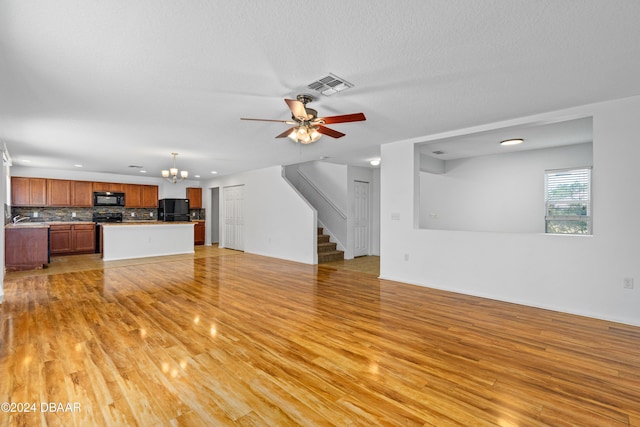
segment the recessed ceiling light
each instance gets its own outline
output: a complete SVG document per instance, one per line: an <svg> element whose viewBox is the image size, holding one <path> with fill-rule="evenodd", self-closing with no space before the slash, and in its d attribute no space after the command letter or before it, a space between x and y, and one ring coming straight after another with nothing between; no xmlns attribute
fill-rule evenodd
<svg viewBox="0 0 640 427"><path fill-rule="evenodd" d="M197 178L200 178L200 175L196 175L193 177Z"/></svg>
<svg viewBox="0 0 640 427"><path fill-rule="evenodd" d="M145 170L141 170L138 172L143 173L147 173L147 171Z"/></svg>
<svg viewBox="0 0 640 427"><path fill-rule="evenodd" d="M504 140L500 142L500 145L507 146L516 145L520 144L524 142L524 139L518 138L514 139L510 139Z"/></svg>
<svg viewBox="0 0 640 427"><path fill-rule="evenodd" d="M219 172L215 171L211 171L211 174L216 174Z"/></svg>
<svg viewBox="0 0 640 427"><path fill-rule="evenodd" d="M20 161L23 163L31 163L31 160L27 159L25 159Z"/></svg>
<svg viewBox="0 0 640 427"><path fill-rule="evenodd" d="M80 168L82 168L84 166L80 164L76 164L73 166Z"/></svg>
<svg viewBox="0 0 640 427"><path fill-rule="evenodd" d="M376 166L380 165L381 160L379 159L374 159L370 161L370 163L372 166Z"/></svg>

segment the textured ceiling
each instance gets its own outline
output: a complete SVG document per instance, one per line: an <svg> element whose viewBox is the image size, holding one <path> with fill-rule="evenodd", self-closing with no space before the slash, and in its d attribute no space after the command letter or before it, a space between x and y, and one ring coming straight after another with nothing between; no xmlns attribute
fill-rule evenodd
<svg viewBox="0 0 640 427"><path fill-rule="evenodd" d="M493 1L486 0L396 1L367 0L307 2L284 0L259 1L149 0L95 1L75 0L3 0L0 4L0 134L16 165L68 169L82 163L85 171L140 174L128 165L142 165L152 177L170 165L170 152L178 152L178 166L207 179L212 169L222 174L327 157L332 161L361 165L378 156L380 144L594 102L640 94L640 4L637 0ZM332 72L356 86L332 97L319 96L311 105L321 116L364 112L368 121L330 126L348 135L338 140L323 136L318 142L307 147L274 137L286 129L286 124L240 121L240 116L287 120L291 116L283 100L311 90L304 86Z"/></svg>

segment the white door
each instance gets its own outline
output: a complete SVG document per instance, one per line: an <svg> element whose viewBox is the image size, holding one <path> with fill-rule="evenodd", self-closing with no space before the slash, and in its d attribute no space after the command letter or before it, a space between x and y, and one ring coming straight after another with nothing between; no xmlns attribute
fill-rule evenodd
<svg viewBox="0 0 640 427"><path fill-rule="evenodd" d="M223 199L224 205L224 247L239 250L244 250L244 212L243 208L244 192L244 185L239 186L225 187Z"/></svg>
<svg viewBox="0 0 640 427"><path fill-rule="evenodd" d="M363 256L369 254L369 182L354 181L354 225L355 229L354 238L354 256Z"/></svg>

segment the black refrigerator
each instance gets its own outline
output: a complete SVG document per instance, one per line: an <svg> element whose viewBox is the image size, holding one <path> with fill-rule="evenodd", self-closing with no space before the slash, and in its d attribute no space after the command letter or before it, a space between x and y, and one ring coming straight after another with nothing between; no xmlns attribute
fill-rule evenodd
<svg viewBox="0 0 640 427"><path fill-rule="evenodd" d="M159 199L158 218L159 221L190 221L189 208L189 199Z"/></svg>

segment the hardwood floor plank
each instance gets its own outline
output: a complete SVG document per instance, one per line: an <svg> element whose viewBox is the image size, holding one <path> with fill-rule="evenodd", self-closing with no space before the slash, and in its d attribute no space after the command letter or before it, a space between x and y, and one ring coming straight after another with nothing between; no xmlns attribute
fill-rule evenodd
<svg viewBox="0 0 640 427"><path fill-rule="evenodd" d="M370 260L352 268L342 268L349 264L313 266L214 248L198 248L196 254L107 264L90 255L70 262L59 261L47 271L9 273L5 281L5 298L0 310L0 402L77 402L82 411L0 413L0 426L86 426L208 425L309 426L640 426L640 328L378 279L376 273L358 270Z"/></svg>

